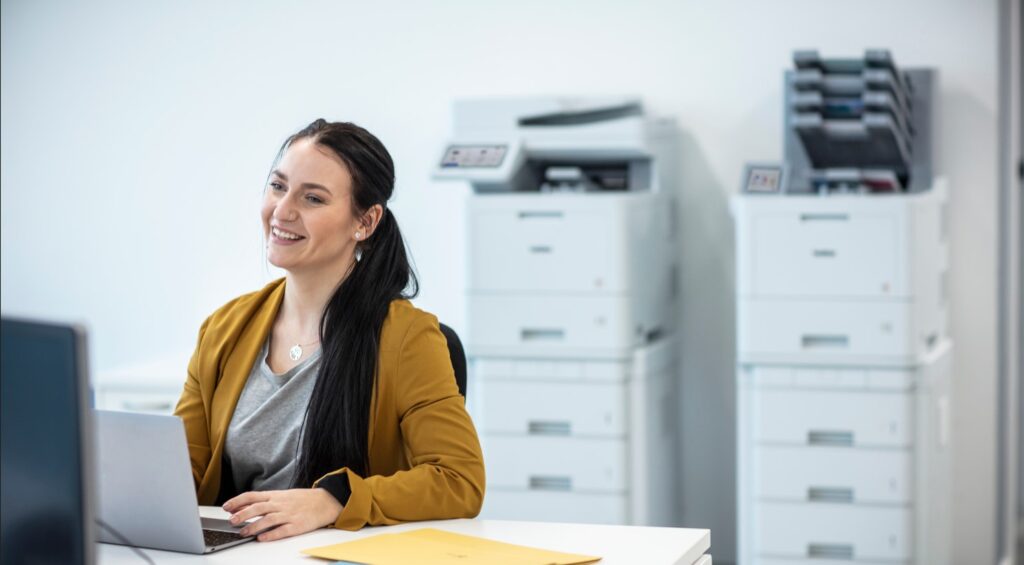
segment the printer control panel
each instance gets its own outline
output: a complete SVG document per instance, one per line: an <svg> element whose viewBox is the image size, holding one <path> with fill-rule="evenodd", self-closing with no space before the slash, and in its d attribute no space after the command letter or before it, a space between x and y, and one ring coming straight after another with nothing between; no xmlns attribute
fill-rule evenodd
<svg viewBox="0 0 1024 565"><path fill-rule="evenodd" d="M496 168L501 166L508 149L508 145L449 145L441 162L442 168L464 168L487 167Z"/></svg>

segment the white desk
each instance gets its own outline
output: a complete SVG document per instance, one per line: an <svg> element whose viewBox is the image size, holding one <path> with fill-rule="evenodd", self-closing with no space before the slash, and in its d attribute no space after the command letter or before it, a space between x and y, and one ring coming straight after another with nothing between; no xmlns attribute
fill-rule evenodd
<svg viewBox="0 0 1024 565"><path fill-rule="evenodd" d="M323 529L292 538L269 543L251 542L205 556L143 549L158 564L171 563L185 565L195 563L224 564L275 564L298 563L309 565L325 564L330 562L302 555L301 549L344 542L372 535L429 527L511 543L559 551L601 556L600 565L711 565L711 557L704 554L710 548L710 532L705 529L692 529L481 520L477 519L419 522L387 527L366 528L357 532ZM137 565L143 561L129 548L115 545L98 544L98 561L100 565ZM226 518L227 514L217 507L201 507L202 516Z"/></svg>

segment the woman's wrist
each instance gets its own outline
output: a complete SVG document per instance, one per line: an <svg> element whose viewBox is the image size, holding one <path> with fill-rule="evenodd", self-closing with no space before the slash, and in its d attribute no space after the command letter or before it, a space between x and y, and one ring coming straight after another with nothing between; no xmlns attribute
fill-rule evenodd
<svg viewBox="0 0 1024 565"><path fill-rule="evenodd" d="M322 522L328 526L334 524L344 507L333 494L321 487L315 487L313 491L321 495L323 502L318 505L322 510Z"/></svg>

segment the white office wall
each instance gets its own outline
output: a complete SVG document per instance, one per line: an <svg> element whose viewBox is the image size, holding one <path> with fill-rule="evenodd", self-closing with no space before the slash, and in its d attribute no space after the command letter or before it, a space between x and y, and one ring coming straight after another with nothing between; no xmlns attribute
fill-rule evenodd
<svg viewBox="0 0 1024 565"><path fill-rule="evenodd" d="M733 243L726 202L738 183L743 161L781 158L781 75L794 48L817 47L826 55L857 55L867 47L891 47L899 64L937 66L941 79L935 165L951 181L952 331L956 343L955 472L956 563L989 563L993 554L996 337L997 18L995 0L745 1L635 1L403 2L74 2L2 0L0 170L2 225L0 305L4 312L86 320L93 332L94 367L104 369L187 352L202 318L225 300L263 284L273 274L263 265L257 213L264 176L282 138L315 117L354 120L379 135L396 158L398 185L394 206L419 268L424 288L418 303L458 329L464 327L464 187L431 182L429 175L449 126L451 100L455 97L549 93L639 93L653 112L676 117L681 127L683 301L682 506L685 525L712 527L716 562L734 556Z"/></svg>

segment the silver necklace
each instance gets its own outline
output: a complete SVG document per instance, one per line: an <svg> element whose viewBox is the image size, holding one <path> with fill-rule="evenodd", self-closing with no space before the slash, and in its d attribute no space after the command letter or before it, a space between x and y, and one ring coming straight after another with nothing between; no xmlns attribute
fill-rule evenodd
<svg viewBox="0 0 1024 565"><path fill-rule="evenodd" d="M303 345L296 343L290 348L289 353L289 358L293 361L298 361L302 357L303 353ZM319 340L314 340L316 341L305 344L307 347L314 344L319 342Z"/></svg>

